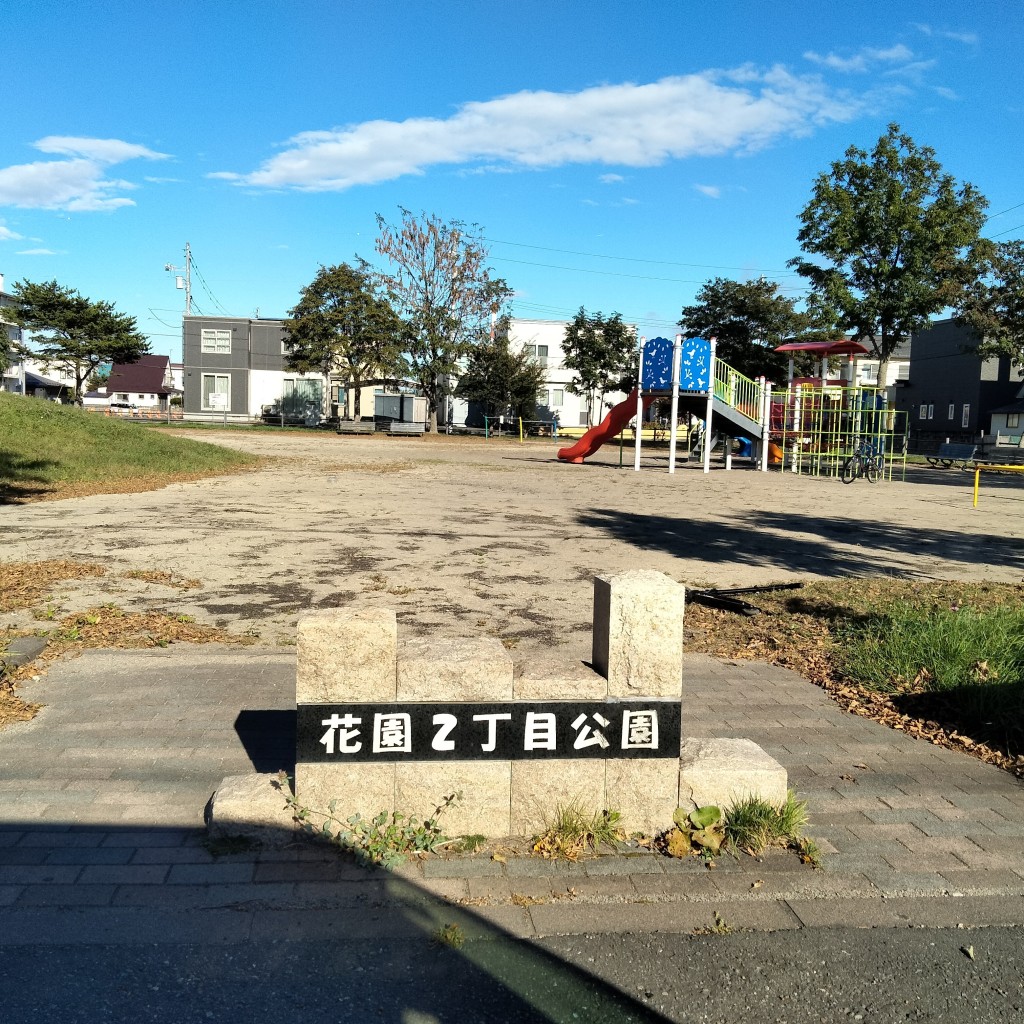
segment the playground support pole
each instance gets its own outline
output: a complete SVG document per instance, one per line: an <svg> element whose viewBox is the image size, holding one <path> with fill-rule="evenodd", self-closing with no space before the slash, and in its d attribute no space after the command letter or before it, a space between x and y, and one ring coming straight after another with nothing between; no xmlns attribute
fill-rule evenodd
<svg viewBox="0 0 1024 1024"><path fill-rule="evenodd" d="M524 442L523 421L522 417L519 417L519 439L521 444Z"/></svg>
<svg viewBox="0 0 1024 1024"><path fill-rule="evenodd" d="M801 445L801 438L802 424L801 420L802 386L798 384L795 388L794 421L793 423L794 439L792 450L793 455L792 470L795 474L799 472L799 464L802 452Z"/></svg>
<svg viewBox="0 0 1024 1024"><path fill-rule="evenodd" d="M677 334L674 339L672 371L672 388L670 430L669 441L670 445L669 456L669 473L674 474L676 465L677 425L680 369L682 342L682 334Z"/></svg>
<svg viewBox="0 0 1024 1024"><path fill-rule="evenodd" d="M716 367L716 355L717 341L715 337L710 339L708 388L703 446L703 472L706 474L710 472L711 437Z"/></svg>
<svg viewBox="0 0 1024 1024"><path fill-rule="evenodd" d="M641 459L641 447L643 404L642 392L643 376L643 351L646 338L642 336L638 339L637 389L636 429L635 436L635 446L634 471L639 472Z"/></svg>
<svg viewBox="0 0 1024 1024"><path fill-rule="evenodd" d="M768 468L770 436L771 395L771 384L762 376L760 380L761 390L761 420L762 434L760 450L760 467L761 472L767 472Z"/></svg>

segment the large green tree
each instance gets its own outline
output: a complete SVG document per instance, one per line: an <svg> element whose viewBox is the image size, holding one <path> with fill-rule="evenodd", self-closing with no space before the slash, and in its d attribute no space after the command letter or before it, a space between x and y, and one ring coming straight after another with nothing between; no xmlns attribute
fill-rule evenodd
<svg viewBox="0 0 1024 1024"><path fill-rule="evenodd" d="M508 321L505 317L495 331L494 337L474 347L470 353L455 392L458 396L481 404L487 416L510 415L514 417L532 418L535 414L538 394L546 379L545 369L525 351L512 351L508 335Z"/></svg>
<svg viewBox="0 0 1024 1024"><path fill-rule="evenodd" d="M74 376L76 402L82 405L86 382L101 363L133 363L149 351L148 339L136 330L136 318L116 311L113 304L103 300L95 301L82 296L77 290L63 287L54 280L45 283L17 282L13 289L15 317L20 326L31 334L30 342L41 362L64 369Z"/></svg>
<svg viewBox="0 0 1024 1024"><path fill-rule="evenodd" d="M417 382L427 399L431 430L437 430L437 412L449 391L451 378L458 373L460 362L473 348L488 337L490 320L504 311L512 293L505 281L494 276L486 264L488 253L479 227L459 220L446 221L435 215L422 214L418 217L401 207L401 224L391 225L378 213L376 251L389 260L392 269L378 273L379 282L406 324L405 354L411 377Z"/></svg>
<svg viewBox="0 0 1024 1024"><path fill-rule="evenodd" d="M986 267L986 273L968 288L958 307L959 317L974 329L980 340L977 350L981 356L1009 356L1015 365L1024 367L1024 241L1010 241L997 245Z"/></svg>
<svg viewBox="0 0 1024 1024"><path fill-rule="evenodd" d="M774 351L775 347L807 331L811 322L808 314L796 310L794 300L782 295L778 284L764 279L740 282L719 277L706 283L696 295L694 304L682 308L679 325L687 338L717 338L716 355L737 371L751 378L763 376L776 383L784 381L787 371L787 357Z"/></svg>
<svg viewBox="0 0 1024 1024"><path fill-rule="evenodd" d="M811 285L808 308L825 322L869 345L880 364L879 381L884 381L889 358L899 344L927 325L931 317L946 308L956 306L965 289L976 279L992 244L980 237L987 201L971 183L959 184L943 170L931 147L920 147L895 124L891 124L870 153L854 147L815 180L811 199L800 215L799 241L805 255L789 262Z"/></svg>
<svg viewBox="0 0 1024 1024"><path fill-rule="evenodd" d="M361 419L361 389L369 380L400 376L402 371L402 323L386 299L376 291L368 271L342 263L331 267L321 266L314 280L302 289L299 301L290 311L284 325L288 368L303 372L321 372L329 389L331 375L343 375L354 389L354 419Z"/></svg>
<svg viewBox="0 0 1024 1024"><path fill-rule="evenodd" d="M576 380L565 385L567 390L586 399L588 425L593 423L595 407L601 408L606 391L630 390L636 383L637 340L633 329L624 323L620 314L614 313L606 317L600 312L588 313L582 306L567 327L562 344L564 366L576 373Z"/></svg>

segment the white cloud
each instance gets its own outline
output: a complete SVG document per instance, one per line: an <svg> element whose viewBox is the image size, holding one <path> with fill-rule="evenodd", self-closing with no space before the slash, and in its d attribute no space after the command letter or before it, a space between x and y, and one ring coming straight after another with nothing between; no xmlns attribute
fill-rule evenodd
<svg viewBox="0 0 1024 1024"><path fill-rule="evenodd" d="M710 198L717 199L721 196L721 187L710 185L696 184L692 187L697 191Z"/></svg>
<svg viewBox="0 0 1024 1024"><path fill-rule="evenodd" d="M939 30L926 23L913 23L913 27L926 36L946 39L968 45L976 45L980 39L977 33L966 31Z"/></svg>
<svg viewBox="0 0 1024 1024"><path fill-rule="evenodd" d="M17 252L16 255L27 256L49 256L58 255L58 252L45 248L34 248Z"/></svg>
<svg viewBox="0 0 1024 1024"><path fill-rule="evenodd" d="M488 101L466 103L449 119L415 118L399 122L375 120L328 131L306 131L288 140L283 151L251 173L217 172L210 176L256 188L333 191L415 175L441 165L495 165L520 169L555 167L568 164L608 164L632 167L656 166L675 159L759 150L786 136L804 135L818 124L852 119L861 110L861 101L834 91L815 75L797 76L778 66L767 71L748 67L665 78L652 83L604 85L573 93L525 91Z"/></svg>
<svg viewBox="0 0 1024 1024"><path fill-rule="evenodd" d="M941 97L948 100L957 101L960 99L959 95L952 89L945 87L934 87L934 92Z"/></svg>
<svg viewBox="0 0 1024 1024"><path fill-rule="evenodd" d="M24 237L1 225L0 226L0 241L11 240L19 240Z"/></svg>
<svg viewBox="0 0 1024 1024"><path fill-rule="evenodd" d="M110 165L137 158L159 160L167 157L145 147L115 139L96 139L50 136L36 142L33 146L43 152L68 156L65 160L40 161L0 168L0 204L26 208L60 209L70 211L110 211L120 207L134 205L134 201L114 193L133 190L138 185L121 179L106 178L106 168Z"/></svg>
<svg viewBox="0 0 1024 1024"><path fill-rule="evenodd" d="M804 59L832 70L847 73L864 73L879 65L889 65L906 63L913 59L913 52L902 43L885 49L873 48L864 48L848 56L842 56L832 52L824 56L813 51L804 52Z"/></svg>
<svg viewBox="0 0 1024 1024"><path fill-rule="evenodd" d="M105 164L114 164L137 158L156 160L168 159L168 155L156 152L138 144L134 144L115 139L97 139L63 136L47 136L32 145L41 152L87 158Z"/></svg>
<svg viewBox="0 0 1024 1024"><path fill-rule="evenodd" d="M623 183L625 180L624 176L618 174L610 173L606 174L600 175L598 180L604 184L614 184Z"/></svg>

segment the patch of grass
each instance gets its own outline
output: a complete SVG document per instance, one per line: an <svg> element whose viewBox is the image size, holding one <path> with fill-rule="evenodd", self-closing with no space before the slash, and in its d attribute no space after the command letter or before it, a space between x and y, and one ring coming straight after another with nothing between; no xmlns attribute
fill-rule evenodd
<svg viewBox="0 0 1024 1024"><path fill-rule="evenodd" d="M779 809L757 796L750 796L733 805L725 814L725 826L726 840L730 847L737 848L756 856L773 846L783 846L796 849L803 838L803 831L808 819L806 802L798 800L791 790L785 804Z"/></svg>
<svg viewBox="0 0 1024 1024"><path fill-rule="evenodd" d="M455 949L461 949L465 943L465 935L460 926L456 923L447 923L436 930L432 935L432 940L435 945L443 946Z"/></svg>
<svg viewBox="0 0 1024 1024"><path fill-rule="evenodd" d="M224 836L216 838L206 837L200 844L206 851L216 858L250 852L261 848L261 843L253 838L244 836Z"/></svg>
<svg viewBox="0 0 1024 1024"><path fill-rule="evenodd" d="M844 675L877 692L897 695L927 693L944 695L959 704L966 722L982 728L996 722L1020 722L1024 713L1024 606L1004 606L983 609L956 607L938 610L922 610L895 603L879 613L839 631L837 663Z"/></svg>
<svg viewBox="0 0 1024 1024"><path fill-rule="evenodd" d="M727 935L732 933L734 929L726 921L718 911L714 911L714 925L700 926L694 928L691 933L695 936L710 935Z"/></svg>
<svg viewBox="0 0 1024 1024"><path fill-rule="evenodd" d="M763 613L751 618L691 603L687 608L686 641L688 650L727 659L757 659L792 669L828 691L843 708L931 742L967 752L1024 777L1024 689L1021 654L1024 585L957 581L918 581L873 577L810 581L797 591L767 592L750 597Z"/></svg>
<svg viewBox="0 0 1024 1024"><path fill-rule="evenodd" d="M460 837L451 842L447 847L448 851L454 853L473 854L478 852L486 845L487 837L479 834L473 834Z"/></svg>
<svg viewBox="0 0 1024 1024"><path fill-rule="evenodd" d="M723 850L735 855L739 850L757 857L770 847L785 847L795 850L804 862L820 866L820 853L812 841L804 837L803 831L808 819L806 802L798 800L793 792L789 791L785 802L780 809L756 796L750 796L737 802L724 813L718 806L709 805L690 810L678 808L673 816L674 826L657 839L656 847L671 857L681 858L699 855L713 867L713 860Z"/></svg>
<svg viewBox="0 0 1024 1024"><path fill-rule="evenodd" d="M141 429L139 424L106 417L72 407L0 393L0 504L52 499L96 493L122 493L154 489L176 481L185 481L252 468L262 462L257 457L210 444Z"/></svg>
<svg viewBox="0 0 1024 1024"><path fill-rule="evenodd" d="M553 813L545 821L543 831L532 839L532 852L546 858L575 860L588 853L596 853L603 844L615 848L627 839L619 824L619 812L606 810L596 812L585 807L579 799L574 799L567 804L556 806Z"/></svg>

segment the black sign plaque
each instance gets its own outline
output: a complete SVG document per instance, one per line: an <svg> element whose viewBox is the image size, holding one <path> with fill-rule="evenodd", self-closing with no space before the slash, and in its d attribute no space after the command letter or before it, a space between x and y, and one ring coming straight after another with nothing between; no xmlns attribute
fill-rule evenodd
<svg viewBox="0 0 1024 1024"><path fill-rule="evenodd" d="M678 758L680 749L681 709L679 700L628 701L463 703L435 704L406 703L299 705L297 711L297 761L301 763L390 762L419 762L471 760Z"/></svg>

